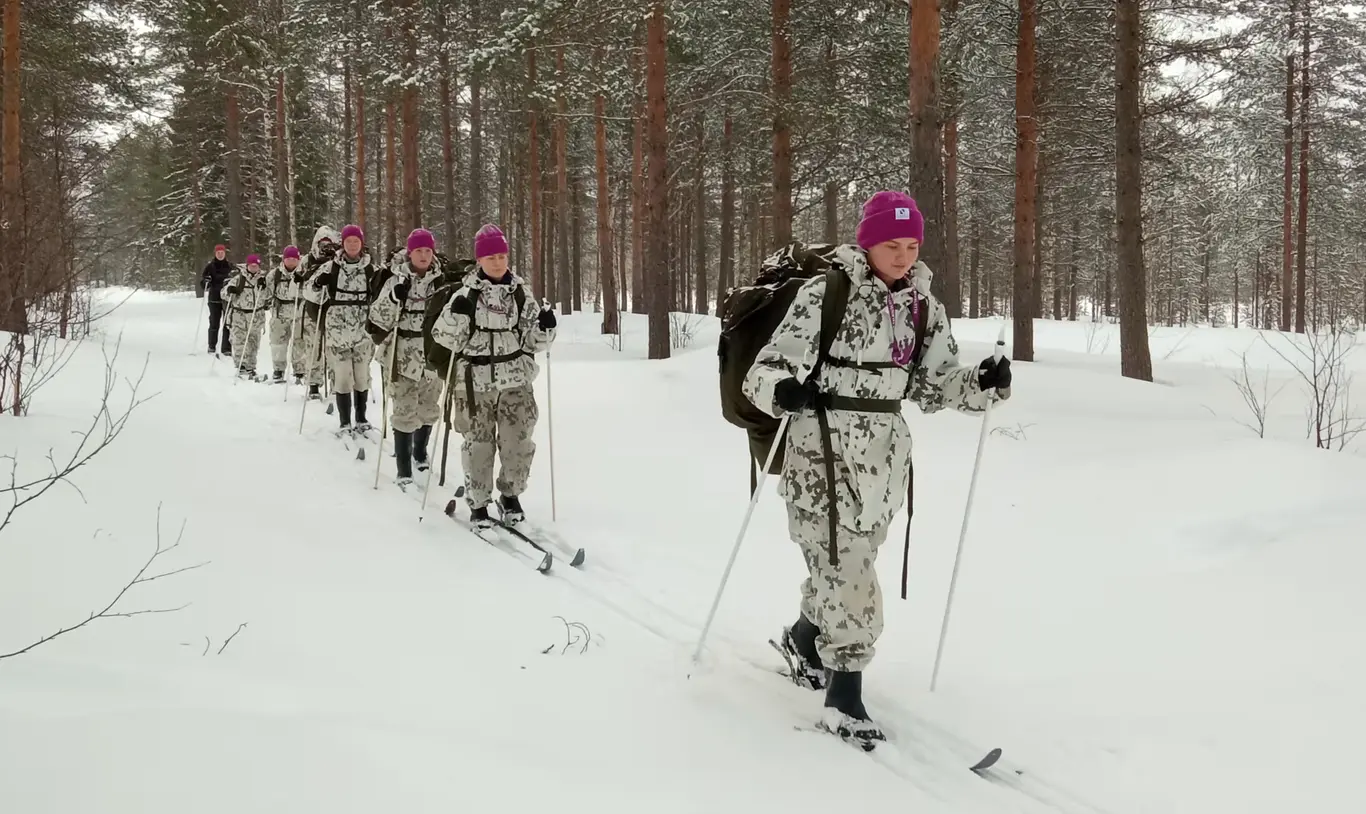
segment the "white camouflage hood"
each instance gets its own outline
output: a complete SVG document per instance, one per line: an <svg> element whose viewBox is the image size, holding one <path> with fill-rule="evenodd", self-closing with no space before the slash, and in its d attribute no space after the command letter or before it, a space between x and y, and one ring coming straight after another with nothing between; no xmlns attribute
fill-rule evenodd
<svg viewBox="0 0 1366 814"><path fill-rule="evenodd" d="M315 232L311 247L311 253L316 258L320 258L320 244L324 239L328 239L332 242L334 246L340 246L341 242L340 236L338 232L330 227L326 226L320 226Z"/></svg>

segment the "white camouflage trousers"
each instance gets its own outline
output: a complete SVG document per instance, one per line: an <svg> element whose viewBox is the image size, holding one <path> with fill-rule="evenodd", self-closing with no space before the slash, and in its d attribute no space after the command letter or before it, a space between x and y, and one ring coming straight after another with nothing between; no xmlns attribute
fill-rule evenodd
<svg viewBox="0 0 1366 814"><path fill-rule="evenodd" d="M526 490L536 447L532 434L538 418L538 407L531 384L502 390L475 391L468 431L463 433L462 464L465 472L466 500L471 509L482 507L491 502L494 486L502 495L519 496ZM494 480L495 452L500 464L496 484Z"/></svg>
<svg viewBox="0 0 1366 814"><path fill-rule="evenodd" d="M391 423L394 430L400 432L413 432L425 425L433 425L439 421L441 416L440 399L443 381L434 375L425 375L421 380L414 380L400 375L394 377L390 387L390 396L393 400Z"/></svg>
<svg viewBox="0 0 1366 814"><path fill-rule="evenodd" d="M295 375L306 373L306 350L303 345L301 336L295 336L291 349L291 334L297 330L293 316L287 312L276 312L272 314L269 339L271 346L273 370L284 371L292 356L292 371Z"/></svg>
<svg viewBox="0 0 1366 814"><path fill-rule="evenodd" d="M333 379L332 384L333 393L346 393L354 391L369 391L371 382L370 368L374 346L368 339L348 348L337 350L327 350L327 362Z"/></svg>
<svg viewBox="0 0 1366 814"><path fill-rule="evenodd" d="M309 320L305 314L300 323L300 334L296 339L295 355L301 366L298 370L305 375L305 383L311 385L324 385L327 373L327 362L325 358L319 358L316 344L317 330L317 324L315 320Z"/></svg>
<svg viewBox="0 0 1366 814"><path fill-rule="evenodd" d="M240 311L233 307L230 322L230 333L232 345L232 355L237 369L254 373L256 369L261 337L264 330L267 314L264 309L258 312Z"/></svg>
<svg viewBox="0 0 1366 814"><path fill-rule="evenodd" d="M836 539L840 565L831 566L829 551L829 519L825 516L807 512L788 503L789 535L801 548L810 576L801 584L801 613L821 629L815 644L824 667L843 672L863 671L872 659L876 643L883 630L882 598L875 565L878 550L887 537L888 527L884 525L871 535L860 535L839 524Z"/></svg>

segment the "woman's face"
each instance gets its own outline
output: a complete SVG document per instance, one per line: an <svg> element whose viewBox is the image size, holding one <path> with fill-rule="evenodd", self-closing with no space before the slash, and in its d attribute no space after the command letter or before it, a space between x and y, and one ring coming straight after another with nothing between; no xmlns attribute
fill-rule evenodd
<svg viewBox="0 0 1366 814"><path fill-rule="evenodd" d="M886 281L890 282L903 278L917 261L921 242L912 238L904 238L885 242L875 245L868 250L869 260L875 272Z"/></svg>
<svg viewBox="0 0 1366 814"><path fill-rule="evenodd" d="M494 279L500 279L506 274L508 267L508 255L499 253L478 258L478 262L487 276Z"/></svg>

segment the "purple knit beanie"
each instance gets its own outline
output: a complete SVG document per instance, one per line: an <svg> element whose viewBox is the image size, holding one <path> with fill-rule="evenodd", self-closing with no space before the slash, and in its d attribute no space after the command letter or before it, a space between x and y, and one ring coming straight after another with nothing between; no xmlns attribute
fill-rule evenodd
<svg viewBox="0 0 1366 814"><path fill-rule="evenodd" d="M246 261L246 265L250 266L254 264L260 266L260 260L259 255L252 254L247 256Z"/></svg>
<svg viewBox="0 0 1366 814"><path fill-rule="evenodd" d="M298 248L292 245L284 247L282 254L282 259L288 259L292 258L296 259L300 258L300 253Z"/></svg>
<svg viewBox="0 0 1366 814"><path fill-rule="evenodd" d="M496 226L488 223L480 228L475 237L474 248L476 259L497 254L507 254L510 249L502 231Z"/></svg>
<svg viewBox="0 0 1366 814"><path fill-rule="evenodd" d="M859 247L865 250L884 242L900 239L912 238L923 243L924 233L924 220L913 198L899 191L885 190L875 193L863 206L863 217L856 230L856 241Z"/></svg>
<svg viewBox="0 0 1366 814"><path fill-rule="evenodd" d="M421 228L413 229L407 239L406 246L406 250L409 254L420 248L425 248L435 251L435 242L434 237L430 231Z"/></svg>
<svg viewBox="0 0 1366 814"><path fill-rule="evenodd" d="M343 242L349 237L353 236L360 239L364 244L364 236L360 226L353 224L348 224L341 230L341 238Z"/></svg>

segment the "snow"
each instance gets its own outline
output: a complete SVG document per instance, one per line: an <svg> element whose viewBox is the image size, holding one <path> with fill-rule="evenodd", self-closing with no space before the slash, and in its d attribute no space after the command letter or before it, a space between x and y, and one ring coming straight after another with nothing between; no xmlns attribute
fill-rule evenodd
<svg viewBox="0 0 1366 814"><path fill-rule="evenodd" d="M1356 691L1366 676L1362 635L1366 465L1358 450L1322 452L1303 439L1302 394L1292 382L1275 401L1265 440L1237 424L1246 411L1228 377L1245 349L1255 374L1269 367L1275 388L1293 373L1252 330L1154 328L1155 385L1119 378L1115 328L1039 321L1035 364L1017 363L1014 397L993 414L937 692L927 690L980 419L907 410L916 441L916 499L907 602L899 599L903 514L880 559L887 627L865 685L869 707L899 745L874 758L800 727L816 721L820 700L772 673L780 660L764 641L794 619L802 567L770 484L760 502L697 670L689 660L748 500L744 437L718 415L714 319L691 318L692 344L667 361L644 360L645 320L627 314L624 351L597 335L595 314L566 317L550 362L553 403L541 375L540 450L525 504L534 519L551 517L549 418L554 415L556 529L589 552L582 571L561 562L545 577L441 517L450 487L435 487L423 521L417 496L397 492L388 456L376 491L374 461L354 462L330 435L334 419L312 404L299 434L300 389L233 381L229 363L204 356L199 299L126 290L104 294L119 305L21 419L0 418L0 451L18 455L20 479L71 448L99 404L106 346L124 375L147 374L125 432L70 480L18 512L0 537L0 655L19 648L106 605L161 543L182 542L152 568L200 567L132 588L116 609L186 608L173 612L102 620L0 664L0 771L5 811L17 814L281 812L591 811L818 810L835 806L934 812L1206 812L1363 811L1366 799L1351 738L1366 722ZM957 321L964 359L987 356L1000 320ZM994 783L964 770L993 745L1006 750Z"/></svg>

